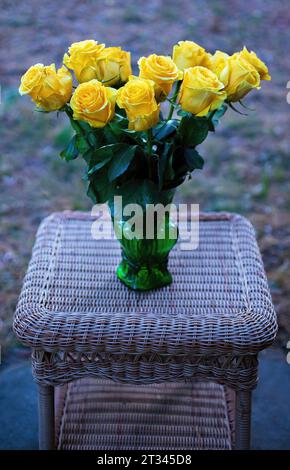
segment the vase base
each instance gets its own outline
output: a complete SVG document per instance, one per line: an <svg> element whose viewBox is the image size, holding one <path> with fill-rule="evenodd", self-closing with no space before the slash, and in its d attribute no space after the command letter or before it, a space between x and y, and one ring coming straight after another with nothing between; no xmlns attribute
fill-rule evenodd
<svg viewBox="0 0 290 470"><path fill-rule="evenodd" d="M123 258L118 267L116 272L117 276L125 285L131 289L136 290L145 291L160 288L165 286L171 284L172 280L172 275L168 270L166 265L158 266L142 266L138 268L130 266Z"/></svg>

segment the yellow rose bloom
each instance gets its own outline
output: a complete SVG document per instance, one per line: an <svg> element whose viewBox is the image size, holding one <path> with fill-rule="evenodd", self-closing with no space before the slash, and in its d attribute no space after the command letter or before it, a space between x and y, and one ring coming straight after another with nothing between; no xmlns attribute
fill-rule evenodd
<svg viewBox="0 0 290 470"><path fill-rule="evenodd" d="M105 126L114 116L116 95L116 90L112 88L103 86L100 82L94 79L88 82L80 84L76 89L71 99L70 104L73 111L73 118L77 120L81 120L89 123L92 127L101 128Z"/></svg>
<svg viewBox="0 0 290 470"><path fill-rule="evenodd" d="M36 104L40 108L47 111L54 111L60 109L70 100L72 93L72 77L69 71L64 66L57 70L56 71L55 63L49 66L45 66L42 64L37 64L31 67L22 77L19 92L22 96L28 94Z"/></svg>
<svg viewBox="0 0 290 470"><path fill-rule="evenodd" d="M190 112L197 116L204 116L209 112L218 109L226 98L227 96L224 90L224 84L220 81L215 73L205 67L199 66L189 68L184 71L184 78L181 87L179 97L179 102L183 110Z"/></svg>
<svg viewBox="0 0 290 470"><path fill-rule="evenodd" d="M210 55L209 60L207 67L215 73L219 78L221 71L225 68L229 55L226 53L218 50L212 55Z"/></svg>
<svg viewBox="0 0 290 470"><path fill-rule="evenodd" d="M259 74L260 78L260 80L271 80L271 77L268 72L268 68L264 62L260 59L258 57L254 51L249 52L245 46L244 46L243 50L239 53L236 54L238 54L245 59L256 69Z"/></svg>
<svg viewBox="0 0 290 470"><path fill-rule="evenodd" d="M206 52L204 48L192 41L179 41L178 44L173 47L173 60L177 66L179 70L183 71L188 68L196 66L203 66L207 67L210 55L210 54Z"/></svg>
<svg viewBox="0 0 290 470"><path fill-rule="evenodd" d="M255 88L260 89L260 77L257 71L240 53L236 53L229 57L224 68L220 73L219 78L224 83L227 94L227 99L232 102L235 102L240 100L250 91Z"/></svg>
<svg viewBox="0 0 290 470"><path fill-rule="evenodd" d="M142 131L147 130L153 127L157 124L159 119L160 105L158 105L155 99L154 88L154 82L150 80L136 77L130 76L128 82L123 87L118 90L117 97L117 103L119 107L125 109L129 122L129 130Z"/></svg>
<svg viewBox="0 0 290 470"><path fill-rule="evenodd" d="M130 53L123 50L119 47L108 47L103 50L97 63L96 72L97 78L104 83L105 86L112 86L119 83L123 83L127 81L130 74L132 74L131 63L131 57Z"/></svg>
<svg viewBox="0 0 290 470"><path fill-rule="evenodd" d="M37 64L30 67L22 77L20 86L19 91L20 95L26 95L26 94L30 95L33 100L35 100L42 85L42 81L44 74L44 64Z"/></svg>
<svg viewBox="0 0 290 470"><path fill-rule="evenodd" d="M80 83L86 82L91 80L97 78L97 61L105 47L105 44L98 44L98 42L94 40L85 40L78 42L74 43L69 47L68 52L64 55L63 62L69 69L73 70L78 81Z"/></svg>
<svg viewBox="0 0 290 470"><path fill-rule="evenodd" d="M138 62L140 72L139 74L140 78L151 79L155 84L155 96L157 101L163 101L171 91L173 83L177 80L182 79L182 72L178 70L177 66L169 56L160 56L153 54L147 57L141 57Z"/></svg>

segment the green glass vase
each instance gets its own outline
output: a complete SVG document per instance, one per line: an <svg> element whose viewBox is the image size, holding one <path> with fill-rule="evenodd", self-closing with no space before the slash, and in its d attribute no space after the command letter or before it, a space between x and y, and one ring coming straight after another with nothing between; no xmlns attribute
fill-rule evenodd
<svg viewBox="0 0 290 470"><path fill-rule="evenodd" d="M144 291L164 287L172 282L172 276L168 269L168 260L169 254L176 243L178 238L178 228L176 223L167 210L162 218L155 217L154 229L151 225L151 239L146 236L146 228L148 224L145 211L143 214L143 228L142 232L132 237L132 227L126 219L117 220L112 217L115 233L121 245L122 251L122 258L116 272L118 278L127 286L132 289Z"/></svg>

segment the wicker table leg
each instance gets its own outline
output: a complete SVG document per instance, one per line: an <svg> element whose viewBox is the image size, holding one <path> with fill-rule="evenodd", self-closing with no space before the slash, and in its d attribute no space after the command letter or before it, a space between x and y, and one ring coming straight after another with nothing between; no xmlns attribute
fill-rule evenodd
<svg viewBox="0 0 290 470"><path fill-rule="evenodd" d="M235 449L240 450L250 449L250 443L251 421L251 391L236 391L236 411L235 434Z"/></svg>
<svg viewBox="0 0 290 470"><path fill-rule="evenodd" d="M50 450L54 449L55 445L54 430L54 386L38 385L39 417L39 450Z"/></svg>

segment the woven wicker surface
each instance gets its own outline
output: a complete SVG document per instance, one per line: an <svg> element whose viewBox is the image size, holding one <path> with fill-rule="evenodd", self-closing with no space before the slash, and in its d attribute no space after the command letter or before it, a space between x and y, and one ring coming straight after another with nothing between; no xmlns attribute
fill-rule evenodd
<svg viewBox="0 0 290 470"><path fill-rule="evenodd" d="M257 352L270 344L275 336L277 325L264 271L252 226L242 217L230 214L201 215L199 248L194 251L181 251L178 243L170 257L170 267L174 280L173 284L160 290L142 293L130 291L116 279L115 270L120 258L120 249L117 240L94 240L91 235L92 219L89 215L69 212L54 214L46 219L40 227L15 317L14 328L20 340L34 349L33 358L34 377L39 382L57 385L87 375L95 375L123 381L140 382L187 379L198 376L228 384L236 388L254 388L257 377Z"/></svg>
<svg viewBox="0 0 290 470"><path fill-rule="evenodd" d="M139 450L208 449L230 449L232 444L231 431L231 416L228 409L224 387L219 385L202 383L186 384L178 383L146 385L137 386L124 384L116 384L107 380L83 379L71 383L60 391L56 415L57 423L57 445L58 449L113 450L135 449Z"/></svg>

